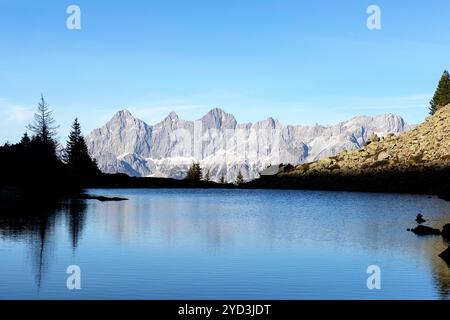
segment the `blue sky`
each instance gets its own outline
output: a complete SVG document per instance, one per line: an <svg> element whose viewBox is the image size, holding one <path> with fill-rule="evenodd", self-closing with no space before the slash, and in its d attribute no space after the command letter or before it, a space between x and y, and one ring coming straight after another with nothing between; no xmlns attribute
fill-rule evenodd
<svg viewBox="0 0 450 320"><path fill-rule="evenodd" d="M42 91L54 110L56 119L61 126L60 137L64 142L73 118L79 117L85 133L103 124L118 110L127 108L138 117L151 124L161 120L172 110L187 120L197 119L215 106L235 115L239 122L256 121L272 116L287 124L333 123L361 114L371 115L390 112L402 115L409 123L421 122L427 114L428 104L443 70L450 67L450 20L447 15L450 10L450 2L446 0L425 1L333 0L304 1L294 0L160 1L44 1L0 0L0 142L15 141L22 135ZM66 8L73 3L81 8L81 30L67 30L66 25ZM382 30L368 30L366 8L373 3L381 7Z"/></svg>

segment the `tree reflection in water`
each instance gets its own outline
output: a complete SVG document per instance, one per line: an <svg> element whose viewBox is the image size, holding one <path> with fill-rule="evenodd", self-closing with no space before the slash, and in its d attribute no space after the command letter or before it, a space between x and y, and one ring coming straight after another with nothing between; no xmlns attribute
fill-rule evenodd
<svg viewBox="0 0 450 320"><path fill-rule="evenodd" d="M38 290L40 289L51 255L53 251L52 249L55 244L54 236L55 226L60 219L65 219L71 240L73 253L75 253L79 241L82 236L85 223L86 202L82 201L70 200L69 201L43 206L23 206L19 207L2 209L2 213L0 216L0 236L5 239L16 241L27 242L29 245L32 269L35 271L35 278Z"/></svg>

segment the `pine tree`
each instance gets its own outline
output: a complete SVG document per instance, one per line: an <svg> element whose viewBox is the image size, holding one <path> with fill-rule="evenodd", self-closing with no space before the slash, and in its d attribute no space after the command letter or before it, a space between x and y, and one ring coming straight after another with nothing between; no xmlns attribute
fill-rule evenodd
<svg viewBox="0 0 450 320"><path fill-rule="evenodd" d="M220 179L220 183L223 184L225 184L225 178L223 174L222 174Z"/></svg>
<svg viewBox="0 0 450 320"><path fill-rule="evenodd" d="M87 145L81 131L81 126L77 118L73 122L71 133L70 131L69 139L67 142L64 159L68 165L74 168L81 169L85 171L99 171L96 163L90 156L88 150Z"/></svg>
<svg viewBox="0 0 450 320"><path fill-rule="evenodd" d="M438 86L432 99L430 102L430 114L434 114L437 110L444 106L445 106L450 103L450 78L449 71L445 70L439 82Z"/></svg>
<svg viewBox="0 0 450 320"><path fill-rule="evenodd" d="M241 171L240 169L236 178L235 184L238 185L243 184L245 182Z"/></svg>
<svg viewBox="0 0 450 320"><path fill-rule="evenodd" d="M207 170L207 171L204 177L204 181L210 181L210 170Z"/></svg>
<svg viewBox="0 0 450 320"><path fill-rule="evenodd" d="M26 131L21 139L20 144L23 146L28 147L31 143L31 139L29 137L27 132Z"/></svg>
<svg viewBox="0 0 450 320"><path fill-rule="evenodd" d="M196 181L200 181L202 177L202 170L199 163L193 163L193 164L189 169L188 171L185 179L188 180Z"/></svg>
<svg viewBox="0 0 450 320"><path fill-rule="evenodd" d="M41 99L38 105L38 109L34 116L34 122L28 125L28 129L33 132L35 136L33 140L42 143L43 145L51 147L55 153L57 143L55 139L56 135L56 130L60 127L55 124L56 122L53 116L53 111L49 107L49 106L44 99L43 95L41 93Z"/></svg>

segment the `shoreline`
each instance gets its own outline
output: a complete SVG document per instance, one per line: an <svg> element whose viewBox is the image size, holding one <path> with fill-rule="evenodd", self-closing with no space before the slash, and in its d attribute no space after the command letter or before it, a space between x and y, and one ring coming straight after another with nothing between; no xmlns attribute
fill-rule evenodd
<svg viewBox="0 0 450 320"><path fill-rule="evenodd" d="M303 190L334 191L357 192L386 193L433 195L450 202L450 168L445 169L429 169L417 171L398 171L382 172L371 174L354 174L348 173L344 175L320 174L309 176L294 176L278 175L262 177L239 185L230 183L224 184L208 181L199 181L179 180L168 178L153 178L131 177L124 174L103 174L94 181L85 184L83 188L124 189L152 189L156 188L179 189L244 189Z"/></svg>
<svg viewBox="0 0 450 320"><path fill-rule="evenodd" d="M404 172L397 171L383 172L367 175L348 174L344 175L320 174L305 176L291 176L283 174L263 177L238 185L230 183L224 184L208 181L177 180L170 178L155 178L131 177L124 174L101 174L86 179L81 183L79 191L70 190L70 191L54 194L49 190L55 190L55 186L38 190L32 190L15 186L6 186L0 187L0 201L3 205L24 205L24 201L48 203L63 199L85 200L90 199L102 201L121 201L126 200L88 194L83 190L90 189L239 189L247 189L260 190L264 189L279 190L305 190L328 191L412 194L436 196L446 201L450 201L450 169L428 169L428 170Z"/></svg>

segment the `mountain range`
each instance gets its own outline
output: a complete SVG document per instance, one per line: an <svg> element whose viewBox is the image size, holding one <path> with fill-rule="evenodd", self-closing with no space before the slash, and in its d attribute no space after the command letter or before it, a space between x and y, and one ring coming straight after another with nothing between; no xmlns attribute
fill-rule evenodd
<svg viewBox="0 0 450 320"><path fill-rule="evenodd" d="M233 182L240 170L246 180L256 179L264 168L271 165L286 163L294 165L318 160L335 155L342 151L361 148L373 133L383 137L389 133L398 134L411 128L399 115L387 114L375 116L358 116L346 121L331 125L314 125L310 126L292 125L282 125L278 120L271 118L254 123L238 124L234 116L216 107L200 119L193 121L181 120L176 113L172 112L162 121L154 125L150 125L135 117L127 110L118 111L109 122L100 128L93 130L86 138L90 155L96 159L100 169L107 173L125 173L131 176L146 177L168 177L182 179L193 162L199 162L204 172L208 171L212 181L218 181L222 176L229 182Z"/></svg>

